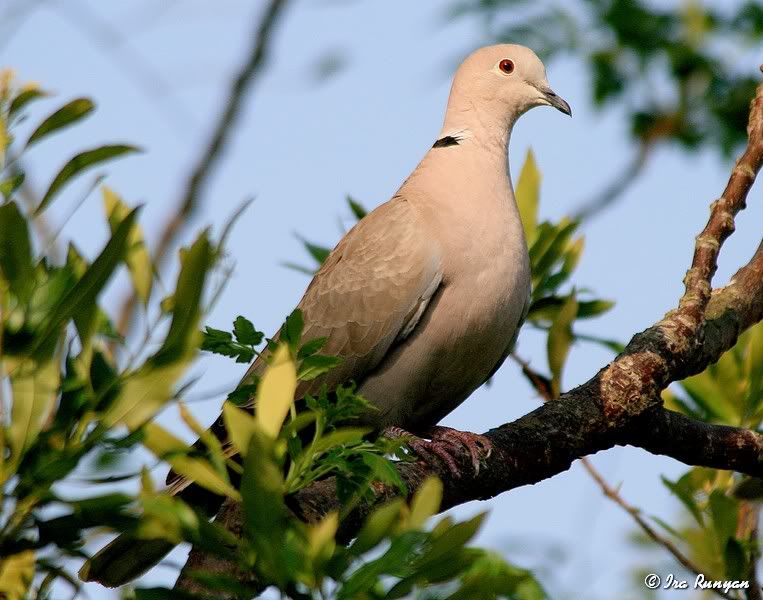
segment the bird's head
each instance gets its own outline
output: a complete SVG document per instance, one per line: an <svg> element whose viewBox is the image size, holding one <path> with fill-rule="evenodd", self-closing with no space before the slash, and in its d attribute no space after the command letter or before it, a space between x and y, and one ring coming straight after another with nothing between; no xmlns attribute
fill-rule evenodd
<svg viewBox="0 0 763 600"><path fill-rule="evenodd" d="M554 92L547 81L544 65L533 51L521 45L501 44L481 48L467 57L459 67L455 75L451 92L448 112L458 120L459 113L470 113L487 125L501 123L511 124L522 114L535 106L551 106L570 116L571 109L568 103Z"/></svg>

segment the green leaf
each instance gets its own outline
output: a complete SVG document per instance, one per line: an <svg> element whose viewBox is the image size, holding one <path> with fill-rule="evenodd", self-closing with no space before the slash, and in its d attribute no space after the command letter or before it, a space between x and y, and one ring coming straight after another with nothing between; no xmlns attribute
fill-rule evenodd
<svg viewBox="0 0 763 600"><path fill-rule="evenodd" d="M252 323L243 316L238 316L234 322L234 332L236 339L239 343L254 346L259 345L264 338L264 333L257 331Z"/></svg>
<svg viewBox="0 0 763 600"><path fill-rule="evenodd" d="M358 202L348 195L346 199L351 211L355 217L358 221L365 217L368 211Z"/></svg>
<svg viewBox="0 0 763 600"><path fill-rule="evenodd" d="M333 368L343 361L340 357L316 354L307 357L302 360L298 376L301 381L308 381L314 379Z"/></svg>
<svg viewBox="0 0 763 600"><path fill-rule="evenodd" d="M37 88L30 88L20 92L11 102L9 106L8 116L10 120L26 106L34 100L47 97L49 94Z"/></svg>
<svg viewBox="0 0 763 600"><path fill-rule="evenodd" d="M364 435L371 432L372 428L350 427L345 427L330 432L323 435L316 441L312 448L313 452L317 454L324 452L329 449L338 446L342 446L346 444L362 441Z"/></svg>
<svg viewBox="0 0 763 600"><path fill-rule="evenodd" d="M302 345L297 355L297 359L303 359L313 355L319 351L324 346L328 339L329 338L324 337L320 337L309 341Z"/></svg>
<svg viewBox="0 0 763 600"><path fill-rule="evenodd" d="M401 498L395 498L373 511L363 524L354 542L350 548L351 552L356 555L361 555L376 547L385 537L389 535L400 519L401 512L404 506L404 500Z"/></svg>
<svg viewBox="0 0 763 600"><path fill-rule="evenodd" d="M698 407L705 411L710 419L719 419L726 423L736 423L738 419L738 414L734 407L726 401L726 392L716 379L707 370L699 374L688 378L679 383Z"/></svg>
<svg viewBox="0 0 763 600"><path fill-rule="evenodd" d="M424 481L415 494L411 502L411 512L408 521L409 527L413 529L421 529L429 518L436 514L439 509L442 498L443 486L441 481L436 476L430 476Z"/></svg>
<svg viewBox="0 0 763 600"><path fill-rule="evenodd" d="M314 560L321 557L326 558L331 555L335 546L335 537L339 523L339 516L337 512L331 512L318 523L308 525L307 532L307 536L308 546L307 550L308 556Z"/></svg>
<svg viewBox="0 0 763 600"><path fill-rule="evenodd" d="M314 244L299 236L297 236L310 256L320 265L325 261L331 251L330 249L325 247Z"/></svg>
<svg viewBox="0 0 763 600"><path fill-rule="evenodd" d="M15 202L10 202L0 206L0 277L7 282L10 289L18 298L21 304L25 304L31 295L34 278L34 270L27 222Z"/></svg>
<svg viewBox="0 0 763 600"><path fill-rule="evenodd" d="M285 566L279 559L284 549L283 538L289 529L287 509L284 500L284 483L281 466L273 459L273 443L269 436L261 432L258 427L253 433L245 460L241 484L241 492L243 499L244 525L257 552L258 566L275 578L283 580Z"/></svg>
<svg viewBox="0 0 763 600"><path fill-rule="evenodd" d="M581 319L595 317L608 311L615 305L615 301L596 299L598 300L584 301L578 302L578 307L577 318Z"/></svg>
<svg viewBox="0 0 763 600"><path fill-rule="evenodd" d="M112 275L121 260L125 257L127 249L127 240L140 207L137 207L122 221L103 250L79 280L56 304L51 310L45 327L35 346L35 350L38 354L47 352L52 341L57 337L59 329L70 319L82 311L86 311L96 302L96 298Z"/></svg>
<svg viewBox="0 0 763 600"><path fill-rule="evenodd" d="M542 250L538 250L536 254L531 252L531 264L533 279L540 286L549 273L551 269L556 263L562 259L564 250L577 227L578 223L565 218L558 224L554 228L554 230L550 237L550 242Z"/></svg>
<svg viewBox="0 0 763 600"><path fill-rule="evenodd" d="M578 310L578 303L574 291L566 300L552 324L548 334L547 351L549 366L552 376L551 384L553 397L558 397L560 393L562 373L573 339L572 326Z"/></svg>
<svg viewBox="0 0 763 600"><path fill-rule="evenodd" d="M200 316L200 305L206 277L214 262L213 250L208 238L208 231L203 231L187 252L180 253L182 265L175 288L171 324L162 346L150 360L155 365L170 363L195 350L200 341L197 329Z"/></svg>
<svg viewBox="0 0 763 600"><path fill-rule="evenodd" d="M747 557L744 549L741 543L736 538L729 538L726 543L723 552L723 556L725 567L725 575L729 580L736 581L745 580L748 573Z"/></svg>
<svg viewBox="0 0 763 600"><path fill-rule="evenodd" d="M661 481L684 505L689 511L701 527L704 527L704 522L702 512L697 503L694 497L691 482L690 473L688 473L675 482L671 481L661 475Z"/></svg>
<svg viewBox="0 0 763 600"><path fill-rule="evenodd" d="M77 154L65 164L54 178L34 212L35 216L41 214L63 187L74 177L93 166L129 153L138 152L138 148L128 145L106 145Z"/></svg>
<svg viewBox="0 0 763 600"><path fill-rule="evenodd" d="M191 458L188 454L191 448L183 442L155 423L148 423L145 427L145 434L142 442L154 455L170 464L174 471L192 480L199 485L219 495L229 497L235 500L241 500L239 492L219 473L215 470L207 460L198 458Z"/></svg>
<svg viewBox="0 0 763 600"><path fill-rule="evenodd" d="M747 385L747 414L753 414L758 410L763 402L763 323L759 323L746 332L747 342L745 366Z"/></svg>
<svg viewBox="0 0 763 600"><path fill-rule="evenodd" d="M278 436L285 418L294 402L294 396L297 384L296 367L286 346L280 345L276 351L258 386L255 404L255 414L256 420L264 434L274 439Z"/></svg>
<svg viewBox="0 0 763 600"><path fill-rule="evenodd" d="M153 280L153 266L146 246L141 228L135 222L128 238L128 251L125 259L137 297L147 306ZM130 209L114 191L103 185L102 192L104 205L112 235L122 220L129 214Z"/></svg>
<svg viewBox="0 0 763 600"><path fill-rule="evenodd" d="M715 489L711 492L708 501L714 529L716 533L719 548L722 552L726 546L728 540L734 538L737 529L739 505L737 500L728 496L723 491Z"/></svg>
<svg viewBox="0 0 763 600"><path fill-rule="evenodd" d="M227 434L231 442L240 455L245 457L249 447L251 439L258 427L256 420L252 415L231 403L226 401L223 405L222 413Z"/></svg>
<svg viewBox="0 0 763 600"><path fill-rule="evenodd" d="M532 150L528 149L525 161L520 173L515 194L518 207L527 243L529 244L535 239L537 223L541 176Z"/></svg>
<svg viewBox="0 0 763 600"><path fill-rule="evenodd" d="M25 179L25 172L19 171L0 182L0 192L6 200L10 199L11 197L23 183Z"/></svg>
<svg viewBox="0 0 763 600"><path fill-rule="evenodd" d="M428 550L422 557L417 568L425 569L428 565L438 563L445 557L457 549L463 548L476 534L481 526L485 518L485 513L480 513L471 519L462 523L458 523L445 531L433 540Z"/></svg>
<svg viewBox="0 0 763 600"><path fill-rule="evenodd" d="M132 432L150 419L165 405L173 398L174 386L186 370L192 359L192 355L187 355L184 359L159 366L155 366L151 363L146 363L136 372L128 376L124 381L117 396L111 404L107 407L102 419L107 426L112 427L118 424L125 424Z"/></svg>
<svg viewBox="0 0 763 600"><path fill-rule="evenodd" d="M304 325L304 321L302 312L298 307L289 315L287 317L280 333L280 340L287 344L291 348L294 353L296 353L299 346Z"/></svg>
<svg viewBox="0 0 763 600"><path fill-rule="evenodd" d="M53 133L61 129L71 125L81 120L91 113L95 107L94 103L88 98L78 98L68 103L60 108L44 120L30 136L26 144L27 149L36 142Z"/></svg>
<svg viewBox="0 0 763 600"><path fill-rule="evenodd" d="M13 454L14 461L18 462L24 452L37 438L55 405L59 393L60 372L57 360L53 358L41 365L27 362L18 367L11 376L11 390L13 399L11 411L11 419L8 431L8 442Z"/></svg>

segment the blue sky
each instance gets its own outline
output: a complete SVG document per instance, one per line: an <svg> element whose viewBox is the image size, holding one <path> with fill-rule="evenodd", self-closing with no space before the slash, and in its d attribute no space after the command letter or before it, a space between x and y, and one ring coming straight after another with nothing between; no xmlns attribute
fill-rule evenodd
<svg viewBox="0 0 763 600"><path fill-rule="evenodd" d="M204 194L204 206L185 239L209 224L218 229L245 198L257 198L232 234L229 249L237 269L208 323L224 328L240 313L272 332L299 299L308 279L282 266L284 260L302 260L303 253L294 231L331 246L351 220L343 198L349 193L370 208L388 199L426 151L439 131L453 67L467 52L486 43L479 20L444 21L446 2L301 1L293 4L277 32L269 71L253 89L225 157ZM21 80L35 80L58 96L39 109L34 122L62 102L83 94L94 98L99 110L87 122L33 150L28 158L31 182L40 191L68 156L99 143L125 141L143 146L145 153L109 165L107 183L131 202L145 202L142 221L150 240L180 196L181 186L220 108L230 78L250 44L258 3L186 1L111 3L71 0L65 3L40 2L8 27L13 35L0 45L0 66L13 66ZM711 151L689 156L664 147L618 206L585 226L586 247L575 284L618 302L609 315L579 327L586 332L623 340L654 322L677 302L694 239L706 219L709 203L722 191L730 165ZM503 551L517 563L532 567L538 543L561 546L551 588L556 597L623 598L631 587L628 567L637 556L625 540L632 526L620 509L604 499L579 465L553 479L455 510L461 517L488 509L491 516L478 542ZM523 117L514 131L509 156L515 180L528 148L532 146L543 174L541 216L556 219L569 213L624 165L632 150L621 111L596 112L590 107L589 81L580 62L564 57L547 65L550 84L573 106L574 119L540 108ZM612 483L622 482L622 495L648 513L670 517L679 507L659 483L659 475L676 476L685 466L632 449L615 449L592 459ZM526 413L539 403L516 368L506 363L489 387L478 391L443 422L461 429L483 431ZM759 239L763 210L760 191L754 190L736 233L724 248L715 282L722 283L751 254ZM105 242L107 232L98 195L93 193L67 223L65 233L91 254ZM574 346L563 384L567 389L588 379L610 356L596 346ZM209 357L200 362L198 392L226 388L240 377L243 367ZM59 198L50 213L54 222L67 216L93 179L86 175ZM543 339L531 331L523 331L517 351L535 365L545 368ZM322 84L315 81L316 63L328 52L346 54L346 67ZM97 34L82 25L82 6L114 28ZM191 405L201 419L210 422L218 411L221 397ZM173 571L159 568L146 581L167 582ZM87 586L91 598L112 597L98 587ZM107 296L115 306L121 295L116 285ZM162 422L181 428L173 411Z"/></svg>

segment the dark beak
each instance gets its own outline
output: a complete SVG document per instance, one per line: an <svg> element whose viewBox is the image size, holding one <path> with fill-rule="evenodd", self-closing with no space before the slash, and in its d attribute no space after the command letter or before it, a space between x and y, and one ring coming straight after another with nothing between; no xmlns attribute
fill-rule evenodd
<svg viewBox="0 0 763 600"><path fill-rule="evenodd" d="M549 103L549 104L568 116L572 115L571 109L568 103L564 99L557 95L554 91L549 88L540 89L541 92Z"/></svg>

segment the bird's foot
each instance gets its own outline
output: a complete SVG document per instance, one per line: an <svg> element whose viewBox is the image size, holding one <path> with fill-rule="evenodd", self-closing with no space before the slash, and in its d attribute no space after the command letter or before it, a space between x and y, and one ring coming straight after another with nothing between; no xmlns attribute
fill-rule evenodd
<svg viewBox="0 0 763 600"><path fill-rule="evenodd" d="M390 427L384 430L383 436L394 439L405 437L409 438L406 444L416 455L428 462L439 460L445 464L454 478L461 478L461 472L453 455L468 451L475 474L479 473L481 461L489 457L492 451L492 445L488 438L479 434L461 431L447 427L435 426L426 432L427 439L416 436L398 427Z"/></svg>

